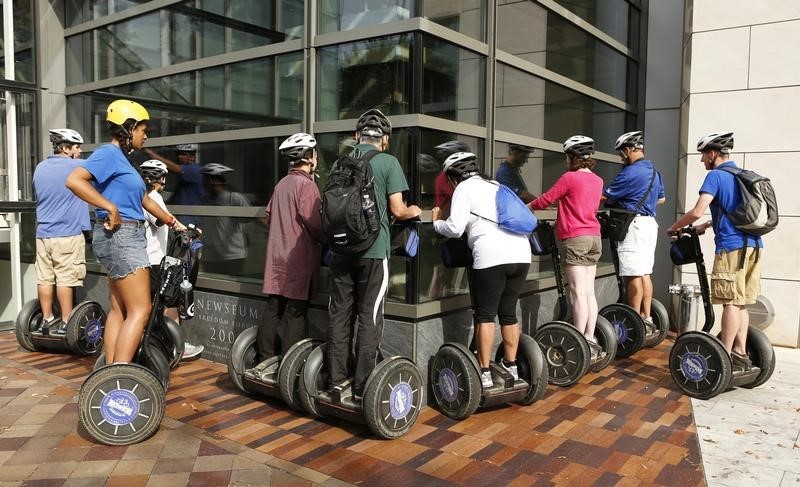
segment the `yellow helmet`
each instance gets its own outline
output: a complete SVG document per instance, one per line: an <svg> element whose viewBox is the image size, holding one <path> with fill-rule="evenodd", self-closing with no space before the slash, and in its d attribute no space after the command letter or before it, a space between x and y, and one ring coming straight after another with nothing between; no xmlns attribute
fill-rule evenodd
<svg viewBox="0 0 800 487"><path fill-rule="evenodd" d="M149 120L149 115L146 109L139 103L129 100L115 100L107 107L107 116L106 120L120 126L127 120L132 119L138 122Z"/></svg>

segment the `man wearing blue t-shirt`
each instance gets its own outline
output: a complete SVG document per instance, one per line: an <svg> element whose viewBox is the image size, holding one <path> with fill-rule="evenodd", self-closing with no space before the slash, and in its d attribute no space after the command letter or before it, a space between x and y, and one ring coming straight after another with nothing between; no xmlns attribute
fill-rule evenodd
<svg viewBox="0 0 800 487"><path fill-rule="evenodd" d="M33 190L36 201L36 253L37 291L43 319L42 324L55 328L65 323L73 307L73 287L81 286L86 273L85 262L85 238L82 232L91 230L88 205L66 188L64 183L68 175L81 163L77 160L81 153L82 137L72 129L51 129L49 134L55 154L37 164L33 177ZM53 308L54 296L58 299L61 316L55 317Z"/></svg>
<svg viewBox="0 0 800 487"><path fill-rule="evenodd" d="M151 149L143 149L150 157L165 163L169 172L177 176L174 191L167 201L168 205L201 205L206 193L204 183L202 167L197 161L197 144L181 144L177 147L177 163L160 155ZM195 216L179 216L181 221L187 225L191 223L198 226L200 218Z"/></svg>
<svg viewBox="0 0 800 487"><path fill-rule="evenodd" d="M642 131L624 133L617 140L614 148L619 154L624 165L611 184L603 192L602 199L606 199L606 206L633 211L637 213L630 225L625 239L618 243L617 249L619 258L619 275L625 280L628 300L628 304L642 316L646 324L651 330L655 328L651 315L651 306L653 291L651 276L653 268L658 232L658 225L655 219L657 206L665 202L664 188L661 176L650 161L645 158L643 145L644 140Z"/></svg>
<svg viewBox="0 0 800 487"><path fill-rule="evenodd" d="M508 154L506 160L500 164L496 172L495 177L497 181L513 190L526 204L533 200L534 196L529 192L525 183L521 175L521 169L527 161L530 153L533 149L531 147L515 144L510 144Z"/></svg>
<svg viewBox="0 0 800 487"><path fill-rule="evenodd" d="M712 226L715 234L715 256L711 277L711 292L712 304L723 304L721 340L730 354L735 368L747 370L753 366L746 352L746 341L749 322L749 315L745 305L754 304L760 292L760 266L762 242L760 237L746 234L736 228L725 214L732 212L740 204L741 196L734 175L720 169L724 167L738 167L728 158L734 143L733 132L715 132L701 138L697 146L702 161L708 173L700 189L700 195L694 207L669 228L667 233L671 234L701 218L710 205L712 221L696 226L699 234Z"/></svg>

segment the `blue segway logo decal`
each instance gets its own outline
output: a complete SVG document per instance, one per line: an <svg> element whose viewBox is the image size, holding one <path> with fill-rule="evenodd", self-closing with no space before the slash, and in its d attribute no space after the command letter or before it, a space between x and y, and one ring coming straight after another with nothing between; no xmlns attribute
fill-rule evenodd
<svg viewBox="0 0 800 487"><path fill-rule="evenodd" d="M118 426L126 425L132 423L139 413L139 399L130 391L122 389L114 389L104 396L100 404L100 409L103 419L107 422L113 425Z"/></svg>
<svg viewBox="0 0 800 487"><path fill-rule="evenodd" d="M708 364L705 358L700 354L692 352L688 352L680 358L680 369L684 376L691 381L698 382L704 379L708 372Z"/></svg>
<svg viewBox="0 0 800 487"><path fill-rule="evenodd" d="M456 400L459 387L456 374L449 368L444 368L439 372L438 381L438 387L443 399L448 402L452 402Z"/></svg>
<svg viewBox="0 0 800 487"><path fill-rule="evenodd" d="M103 335L103 324L101 320L97 319L93 319L87 322L85 329L85 334L86 342L91 344L95 344L99 342Z"/></svg>
<svg viewBox="0 0 800 487"><path fill-rule="evenodd" d="M612 325L616 332L619 343L623 343L627 341L629 336L627 328L623 322L614 320L612 323Z"/></svg>
<svg viewBox="0 0 800 487"><path fill-rule="evenodd" d="M413 404L413 394L411 386L406 382L400 382L392 388L389 399L390 413L394 419L401 419L406 417L411 411Z"/></svg>

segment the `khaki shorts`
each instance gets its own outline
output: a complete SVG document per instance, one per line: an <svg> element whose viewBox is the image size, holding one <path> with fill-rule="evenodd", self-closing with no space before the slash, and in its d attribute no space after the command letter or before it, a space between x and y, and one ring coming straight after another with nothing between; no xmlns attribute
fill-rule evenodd
<svg viewBox="0 0 800 487"><path fill-rule="evenodd" d="M585 266L593 266L597 264L601 255L602 249L601 241L599 236L580 236L566 239L561 242L564 250L566 265Z"/></svg>
<svg viewBox="0 0 800 487"><path fill-rule="evenodd" d="M733 251L716 254L711 275L711 296L713 304L734 305L746 305L755 303L760 291L760 250L747 246L744 265L740 270L740 260L743 249L738 249Z"/></svg>
<svg viewBox="0 0 800 487"><path fill-rule="evenodd" d="M69 287L81 286L86 275L85 256L85 240L83 234L78 236L47 238L36 238L36 259L35 266L37 274L37 283L39 284Z"/></svg>

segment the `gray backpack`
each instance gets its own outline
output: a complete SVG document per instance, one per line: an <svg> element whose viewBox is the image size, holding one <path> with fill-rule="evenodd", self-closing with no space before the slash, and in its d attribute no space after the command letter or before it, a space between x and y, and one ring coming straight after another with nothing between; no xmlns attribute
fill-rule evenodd
<svg viewBox="0 0 800 487"><path fill-rule="evenodd" d="M744 233L755 236L760 236L770 232L777 226L779 218L776 197L771 180L752 171L739 168L721 167L717 169L733 174L741 194L741 203L731 212L723 211L735 227Z"/></svg>

